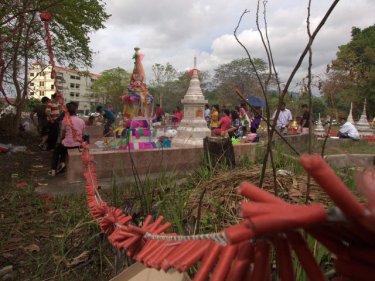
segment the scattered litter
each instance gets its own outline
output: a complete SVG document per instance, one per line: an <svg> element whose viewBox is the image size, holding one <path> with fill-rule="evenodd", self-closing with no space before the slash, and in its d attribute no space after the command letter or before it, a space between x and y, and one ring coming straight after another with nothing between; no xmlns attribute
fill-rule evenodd
<svg viewBox="0 0 375 281"><path fill-rule="evenodd" d="M27 149L27 147L25 146L13 146L10 148L10 152L25 152Z"/></svg>
<svg viewBox="0 0 375 281"><path fill-rule="evenodd" d="M12 173L11 176L11 178L18 178L18 174L16 173Z"/></svg>
<svg viewBox="0 0 375 281"><path fill-rule="evenodd" d="M0 153L5 153L9 151L9 149L8 145L2 144L0 142Z"/></svg>
<svg viewBox="0 0 375 281"><path fill-rule="evenodd" d="M17 183L16 184L16 188L23 188L29 185L28 184L27 182L19 182Z"/></svg>
<svg viewBox="0 0 375 281"><path fill-rule="evenodd" d="M97 141L94 143L98 148L102 149L106 147L105 143L103 142L105 141Z"/></svg>
<svg viewBox="0 0 375 281"><path fill-rule="evenodd" d="M41 165L32 165L33 168L42 168L45 166Z"/></svg>
<svg viewBox="0 0 375 281"><path fill-rule="evenodd" d="M48 183L44 183L38 182L38 186L48 186Z"/></svg>
<svg viewBox="0 0 375 281"><path fill-rule="evenodd" d="M0 153L4 153L8 152L12 153L13 152L24 152L28 149L27 148L26 146L14 146L11 144L0 144Z"/></svg>
<svg viewBox="0 0 375 281"><path fill-rule="evenodd" d="M276 175L287 176L292 176L295 174L292 172L287 170L279 169L278 171L277 169Z"/></svg>

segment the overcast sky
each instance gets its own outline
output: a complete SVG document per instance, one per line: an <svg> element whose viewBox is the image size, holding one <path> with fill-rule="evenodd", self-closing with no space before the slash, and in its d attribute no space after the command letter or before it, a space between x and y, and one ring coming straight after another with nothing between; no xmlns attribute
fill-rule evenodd
<svg viewBox="0 0 375 281"><path fill-rule="evenodd" d="M187 1L177 0L106 0L107 11L113 16L106 22L106 29L101 30L91 36L91 46L95 52L92 72L99 73L104 70L119 66L131 72L133 65L132 56L134 52L133 48L138 45L145 56L143 62L145 66L147 81L153 80L151 66L156 63L164 64L169 62L179 71L190 69L193 63L193 56L197 56L198 68L210 71L222 64L237 58L246 57L246 53L235 40L233 32L240 16L245 9L251 10L245 16L238 33L240 39L247 46L253 57L266 58L255 24L256 0L191 0ZM282 81L286 80L299 57L307 41L306 28L307 0L269 0L267 4L267 16L269 37L271 44L277 69ZM363 28L375 24L373 13L375 6L375 0L341 0L315 41L313 48L314 55L313 62L313 70L316 75L324 72L325 67L335 56L339 45L346 44L350 39L350 33L353 26ZM317 25L333 0L312 0L312 16L311 20L313 28ZM297 74L297 78L304 77L307 73L303 70Z"/></svg>

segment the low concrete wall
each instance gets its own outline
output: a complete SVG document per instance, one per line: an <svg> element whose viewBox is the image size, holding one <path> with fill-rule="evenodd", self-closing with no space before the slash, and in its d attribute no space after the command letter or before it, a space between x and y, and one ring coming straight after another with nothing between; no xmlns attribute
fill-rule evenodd
<svg viewBox="0 0 375 281"><path fill-rule="evenodd" d="M94 155L97 178L111 178L113 173L122 176L128 176L133 174L131 157L133 160L138 174L159 173L167 171L184 171L198 167L203 163L203 158L204 152L202 147L188 147L186 148L176 148L135 151L130 155L128 151L118 150L105 151L92 149L92 154ZM83 167L81 157L81 153L77 150L69 150L69 162L66 173L67 181L71 183L84 180L83 173ZM257 144L249 143L233 145L236 159L239 162L244 156L251 161L255 161L255 149Z"/></svg>
<svg viewBox="0 0 375 281"><path fill-rule="evenodd" d="M326 161L327 161L330 166L336 168L357 167L365 167L373 165L375 165L375 154L338 154L334 155L329 155L325 156Z"/></svg>

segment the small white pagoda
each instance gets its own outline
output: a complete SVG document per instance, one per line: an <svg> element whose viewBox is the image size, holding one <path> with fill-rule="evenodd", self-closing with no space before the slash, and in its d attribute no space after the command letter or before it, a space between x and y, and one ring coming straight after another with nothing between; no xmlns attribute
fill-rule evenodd
<svg viewBox="0 0 375 281"><path fill-rule="evenodd" d="M365 98L364 104L364 108L361 116L359 120L355 125L358 131L360 136L371 136L374 134L374 130L372 129L371 128L369 123L367 119L366 108L366 100Z"/></svg>
<svg viewBox="0 0 375 281"><path fill-rule="evenodd" d="M206 121L204 117L204 106L208 102L204 97L200 86L200 82L198 77L199 71L196 64L196 57L194 57L194 69L190 72L192 77L190 83L189 87L184 97L181 101L184 106L184 116L177 130L177 134L172 143L173 146L203 146L203 140L206 136L210 136L211 132L207 125Z"/></svg>
<svg viewBox="0 0 375 281"><path fill-rule="evenodd" d="M348 117L347 116L347 121L353 124L354 125L355 124L352 113L352 107L353 105L351 101L350 111Z"/></svg>
<svg viewBox="0 0 375 281"><path fill-rule="evenodd" d="M314 129L314 135L318 137L324 137L326 133L321 121L320 113L319 112L319 117L316 125Z"/></svg>

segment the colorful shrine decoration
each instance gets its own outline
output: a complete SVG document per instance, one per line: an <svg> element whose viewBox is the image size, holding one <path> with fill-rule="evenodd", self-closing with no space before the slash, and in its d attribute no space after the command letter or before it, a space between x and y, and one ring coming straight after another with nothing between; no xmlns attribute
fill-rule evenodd
<svg viewBox="0 0 375 281"><path fill-rule="evenodd" d="M153 140L153 130L151 121L153 110L153 97L149 94L147 85L144 81L145 75L142 62L144 55L140 53L140 48L136 47L133 57L134 61L134 66L130 81L126 91L125 95L121 98L124 104L123 115L123 124L114 130L115 139L112 141L111 146L113 149L128 150L143 150L156 148L156 144Z"/></svg>
<svg viewBox="0 0 375 281"><path fill-rule="evenodd" d="M277 273L281 281L296 280L295 271L292 259L294 253L310 280L326 280L309 247L302 233L304 231L313 237L334 255L334 265L339 280L373 280L375 273L375 171L372 166L357 176L358 188L367 200L366 204L361 204L334 172L320 155L302 155L301 164L312 178L319 184L337 206L327 209L322 204L300 205L290 204L248 182L243 182L238 189L238 193L251 201L242 203L241 210L242 221L238 224L225 228L221 232L200 235L182 236L175 233L165 233L171 224L163 221L163 217L159 217L154 220L151 215L147 216L141 225L132 224L132 217L123 213L120 209L108 206L101 198L98 192L93 155L90 154L88 145L84 145L82 159L85 171L87 198L90 212L112 244L137 261L149 267L166 271L173 267L180 272L185 272L194 266L198 267L193 280L271 280L271 272L273 264L271 256L274 251L277 265Z"/></svg>
<svg viewBox="0 0 375 281"><path fill-rule="evenodd" d="M127 119L132 119L135 117L144 117L148 119L152 117L153 105L153 97L149 94L147 85L144 81L145 77L144 69L142 64L142 60L144 56L140 51L140 48L134 47L135 52L133 56L134 62L134 66L130 81L125 94L122 98L124 105L123 116Z"/></svg>

